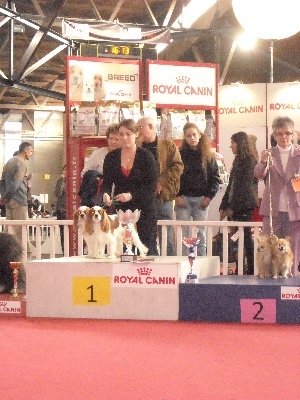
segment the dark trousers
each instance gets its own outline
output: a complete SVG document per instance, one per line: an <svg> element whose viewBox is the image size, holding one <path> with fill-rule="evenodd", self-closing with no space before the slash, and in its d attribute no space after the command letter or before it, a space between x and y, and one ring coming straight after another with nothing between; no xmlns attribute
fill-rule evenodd
<svg viewBox="0 0 300 400"><path fill-rule="evenodd" d="M64 254L64 225L59 225L60 231L60 236L61 246L63 254ZM62 210L56 210L57 220L66 220L66 211Z"/></svg>
<svg viewBox="0 0 300 400"><path fill-rule="evenodd" d="M245 227L244 230L244 244L245 252L247 260L248 271L248 275L254 275L254 243L252 238L251 229L250 227ZM246 210L242 212L234 212L232 217L231 220L233 221L248 222L252 222L253 211L252 209L250 210Z"/></svg>

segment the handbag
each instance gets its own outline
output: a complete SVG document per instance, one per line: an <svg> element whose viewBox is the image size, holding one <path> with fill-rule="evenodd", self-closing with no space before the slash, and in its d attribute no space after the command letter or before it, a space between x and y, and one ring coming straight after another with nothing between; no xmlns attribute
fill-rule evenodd
<svg viewBox="0 0 300 400"><path fill-rule="evenodd" d="M212 255L214 256L218 256L220 257L220 261L223 262L223 232L222 234L219 227L219 230L217 234L213 237L212 242ZM236 242L234 242L231 238L234 233L234 227L230 227L230 230L228 236L228 263L232 263L237 262L238 258L238 250Z"/></svg>

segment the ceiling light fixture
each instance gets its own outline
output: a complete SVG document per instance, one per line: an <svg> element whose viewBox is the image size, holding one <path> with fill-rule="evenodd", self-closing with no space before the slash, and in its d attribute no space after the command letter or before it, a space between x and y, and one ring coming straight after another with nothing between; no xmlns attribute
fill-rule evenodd
<svg viewBox="0 0 300 400"><path fill-rule="evenodd" d="M237 40L237 43L240 49L247 51L253 49L256 43L257 38L252 35L247 33L248 32L245 32L239 36Z"/></svg>
<svg viewBox="0 0 300 400"><path fill-rule="evenodd" d="M199 0L191 0L187 5L183 7L182 13L176 21L172 26L172 28L179 29L185 28L187 29L191 27L194 22L207 12L207 10L216 4L218 0L207 0L200 3ZM158 54L166 48L168 44L159 44L156 46L157 54Z"/></svg>
<svg viewBox="0 0 300 400"><path fill-rule="evenodd" d="M292 36L300 31L300 24L299 20L300 8L300 0L285 0L284 2L271 0L232 0L232 4L233 10L238 21L245 30L247 32L261 39L283 39Z"/></svg>

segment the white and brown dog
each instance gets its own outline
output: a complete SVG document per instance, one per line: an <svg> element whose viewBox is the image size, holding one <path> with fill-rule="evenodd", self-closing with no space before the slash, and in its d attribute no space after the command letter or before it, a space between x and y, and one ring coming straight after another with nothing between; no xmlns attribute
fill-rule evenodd
<svg viewBox="0 0 300 400"><path fill-rule="evenodd" d="M115 218L115 225L116 227L114 231L114 235L116 238L116 254L119 258L123 253L123 244L125 243L126 233L126 225L119 222L117 215ZM148 249L141 241L138 234L136 224L130 224L131 231L132 243L131 245L129 245L130 249L132 248L132 244L139 250L139 253L141 257L145 257L147 255Z"/></svg>
<svg viewBox="0 0 300 400"><path fill-rule="evenodd" d="M86 206L80 206L75 212L73 218L73 227L83 238L89 250L89 242L90 236L86 231L86 222L87 218L90 208Z"/></svg>
<svg viewBox="0 0 300 400"><path fill-rule="evenodd" d="M88 241L88 256L94 258L105 258L105 246L107 249L107 256L110 258L116 258L116 239L113 233L115 228L115 221L108 216L104 208L99 206L95 206L90 208L88 213L85 226L86 234L89 236Z"/></svg>

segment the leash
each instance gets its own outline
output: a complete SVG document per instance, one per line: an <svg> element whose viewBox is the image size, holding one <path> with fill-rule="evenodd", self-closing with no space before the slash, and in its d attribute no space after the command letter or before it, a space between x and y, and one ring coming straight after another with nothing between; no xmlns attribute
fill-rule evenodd
<svg viewBox="0 0 300 400"><path fill-rule="evenodd" d="M98 181L97 186L97 190L95 200L95 204L93 205L97 206L99 203L100 197L99 199L100 195L100 192L103 181L103 179L97 178Z"/></svg>
<svg viewBox="0 0 300 400"><path fill-rule="evenodd" d="M271 176L270 169L271 164L272 166L271 154L269 154L267 161L268 174L269 186L269 194L270 212L270 237L272 237L274 235L273 230L272 210L272 203L271 186L271 179L270 174Z"/></svg>

